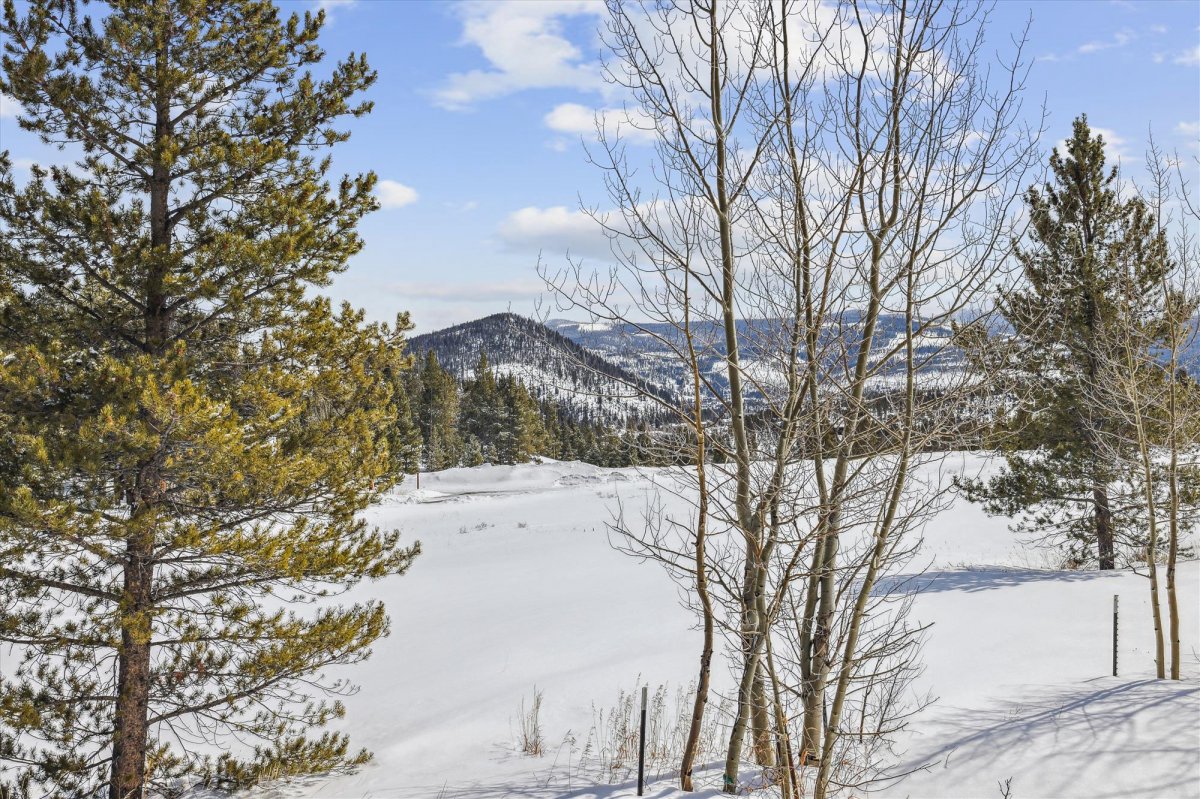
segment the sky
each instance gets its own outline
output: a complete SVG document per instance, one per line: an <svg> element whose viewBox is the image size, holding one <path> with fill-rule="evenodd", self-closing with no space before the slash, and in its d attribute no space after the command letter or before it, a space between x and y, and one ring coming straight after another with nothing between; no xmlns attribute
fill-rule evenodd
<svg viewBox="0 0 1200 799"><path fill-rule="evenodd" d="M533 315L544 290L536 268L539 258L551 269L565 264L566 255L603 259L605 244L579 209L606 203L600 171L587 162L582 142L592 137L594 112L621 102L602 78L600 30L606 11L599 0L281 0L284 10L326 9L329 19L321 41L331 60L363 51L380 76L367 95L376 104L373 113L350 124L351 138L335 150L335 166L346 172L375 171L381 208L360 225L365 247L326 291L383 321L407 310L420 333L507 310ZM993 11L987 40L1002 48L1030 22L1028 54L1034 57L1026 97L1028 106L1046 105L1045 151L1069 135L1072 119L1082 112L1103 132L1124 173L1136 177L1150 130L1167 150L1195 151L1200 135L1200 3L1195 0L999 0ZM0 149L8 150L18 168L63 158L17 126L13 104L0 98Z"/></svg>

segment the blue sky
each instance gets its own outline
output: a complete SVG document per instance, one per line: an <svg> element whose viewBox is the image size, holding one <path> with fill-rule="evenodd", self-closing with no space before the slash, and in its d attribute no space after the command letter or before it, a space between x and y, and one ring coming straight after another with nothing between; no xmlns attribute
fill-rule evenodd
<svg viewBox="0 0 1200 799"><path fill-rule="evenodd" d="M322 41L331 59L363 51L379 73L373 114L352 124L352 139L338 150L334 161L344 171L374 170L381 179L383 208L362 225L366 246L329 290L332 295L366 309L372 318L387 319L407 309L422 332L507 309L530 314L541 289L535 266L539 252L550 265L562 264L566 249L584 257L598 252L598 239L578 213L579 203L604 204L599 172L585 161L579 138L590 131L590 110L614 101L600 78L597 28L603 19L603 4L589 0L488 0L481 2L424 2L397 0L283 0L282 7L302 11L322 4L331 16ZM1121 0L1000 0L994 11L988 38L999 47L1033 15L1028 54L1035 56L1027 103L1045 103L1049 114L1046 150L1067 135L1073 116L1086 111L1093 126L1104 130L1126 173L1135 178L1150 128L1168 149L1194 150L1200 134L1200 4L1191 0L1140 2ZM11 104L0 105L0 144L18 164L62 158L16 127Z"/></svg>

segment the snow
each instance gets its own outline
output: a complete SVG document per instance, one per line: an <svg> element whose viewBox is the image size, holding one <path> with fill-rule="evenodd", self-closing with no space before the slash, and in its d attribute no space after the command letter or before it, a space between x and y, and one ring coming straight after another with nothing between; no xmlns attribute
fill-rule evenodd
<svg viewBox="0 0 1200 799"><path fill-rule="evenodd" d="M536 398L540 400L550 400L589 411L594 417L604 418L606 409L610 417L625 421L632 417L646 418L661 410L661 403L615 378L605 380L602 389L590 392L564 382L562 378L549 371L530 364L507 361L498 361L490 366L496 376L504 375L516 378L532 389ZM474 377L474 370L468 370L468 377ZM661 385L651 383L661 389L666 389ZM628 364L618 364L624 368Z"/></svg>
<svg viewBox="0 0 1200 799"><path fill-rule="evenodd" d="M420 539L425 550L407 575L369 585L353 596L385 599L392 619L392 636L378 643L371 660L341 671L363 687L345 702L352 746L372 749L376 760L356 773L273 785L248 792L245 798L346 797L475 799L633 796L632 781L600 785L580 754L600 709L639 682L687 686L697 666L699 636L672 583L660 569L613 548L606 526L619 506L635 514L652 495L657 472L553 461L512 467L488 466L423 475L420 490L409 480L366 513L372 523L401 529L406 540ZM930 563L913 610L918 620L931 624L924 652L926 668L914 690L938 697L899 740L903 767L928 767L879 792L884 797L999 797L998 783L1010 778L1013 797L1200 797L1200 563L1179 564L1185 681L1154 680L1146 579L1131 572L1067 572L1045 569L1048 555L1020 547L1002 519L991 519L961 500L926 526L920 564ZM531 699L535 688L544 695L541 717L548 751L541 757L522 756L515 745L520 703ZM1121 677L1110 677L1112 594L1121 601ZM654 774L647 797L677 797L670 775ZM992 467L985 460L964 454L947 465L974 474ZM708 771L696 796L715 796L716 774ZM718 688L729 686L729 672L722 661L715 670Z"/></svg>

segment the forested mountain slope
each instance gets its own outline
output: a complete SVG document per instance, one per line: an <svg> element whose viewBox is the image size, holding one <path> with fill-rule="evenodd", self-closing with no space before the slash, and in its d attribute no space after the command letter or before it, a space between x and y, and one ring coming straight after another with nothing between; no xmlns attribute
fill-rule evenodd
<svg viewBox="0 0 1200 799"><path fill-rule="evenodd" d="M558 402L578 421L624 425L637 421L657 422L667 417L660 403L676 405L675 393L671 387L637 370L622 367L533 320L510 313L503 313L411 338L409 348L421 358L432 350L444 369L461 380L471 379L481 353L485 354L496 374L518 376L537 400Z"/></svg>

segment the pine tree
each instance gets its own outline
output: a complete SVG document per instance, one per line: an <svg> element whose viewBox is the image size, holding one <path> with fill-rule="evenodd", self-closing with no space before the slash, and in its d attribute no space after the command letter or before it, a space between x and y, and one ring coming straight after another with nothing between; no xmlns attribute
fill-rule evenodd
<svg viewBox="0 0 1200 799"><path fill-rule="evenodd" d="M473 435L468 434L464 438L462 461L462 466L473 467L481 465L485 462L484 451L478 438Z"/></svg>
<svg viewBox="0 0 1200 799"><path fill-rule="evenodd" d="M562 441L563 429L559 412L553 404L543 400L538 403L538 410L541 416L546 434L546 443L544 454L550 457L557 458L562 458Z"/></svg>
<svg viewBox="0 0 1200 799"><path fill-rule="evenodd" d="M522 382L511 375L506 375L496 382L502 403L504 416L500 433L496 446L498 463L514 464L527 462L539 454L547 454L549 450L549 438L539 407Z"/></svg>
<svg viewBox="0 0 1200 799"><path fill-rule="evenodd" d="M355 99L376 77L363 57L350 57L319 80L307 72L324 57L317 41L324 15L283 19L268 0L143 0L110 4L93 20L72 0L16 5L6 0L0 34L5 44L0 90L22 104L21 125L51 143L76 144L85 154L73 167L33 168L30 182L18 188L6 153L0 159L0 639L15 648L0 683L0 755L18 764L0 794L138 797L198 780L228 788L260 779L351 767L368 759L339 734L306 735L344 712L336 697L349 686L320 676L327 666L360 662L389 626L381 603L306 605L371 578L403 573L418 551L357 518L373 487L397 480L388 448L394 366L403 328L365 324L361 314L313 295L361 248L356 223L375 206L372 174L331 180L329 160L319 153L349 136L334 125L371 108ZM218 758L208 753L241 742Z"/></svg>
<svg viewBox="0 0 1200 799"><path fill-rule="evenodd" d="M458 381L441 367L434 352L429 350L419 377L419 401L417 409L418 423L424 444L423 460L428 470L437 471L458 465L462 457L462 441L458 431L460 405Z"/></svg>
<svg viewBox="0 0 1200 799"><path fill-rule="evenodd" d="M391 407L394 420L389 438L389 448L398 474L416 474L420 469L424 443L417 421L417 412L414 408L410 395L417 382L408 378L410 372L406 365L395 368L393 372L392 394L393 398Z"/></svg>
<svg viewBox="0 0 1200 799"><path fill-rule="evenodd" d="M1105 327L1138 315L1138 306L1158 290L1167 265L1166 244L1144 202L1139 197L1121 198L1117 190L1118 169L1106 167L1103 137L1092 134L1085 116L1076 119L1064 156L1056 148L1050 158L1052 182L1028 190L1026 198L1030 219L1030 244L1017 252L1027 286L1002 297L999 307L1012 330L1004 335L1003 363L1018 374L1019 402L996 429L993 441L1006 456L1007 469L989 481L965 482L969 498L982 502L989 513L1020 517L1019 529L1041 537L1066 534L1079 563L1097 553L1100 569L1114 569L1120 529L1128 525L1110 501L1110 487L1120 476L1111 455L1106 456L1099 442L1121 437L1116 416L1092 392L1107 359L1123 360L1122 354L1104 350Z"/></svg>
<svg viewBox="0 0 1200 799"><path fill-rule="evenodd" d="M478 444L482 461L496 462L497 446L505 430L504 408L496 380L485 353L481 353L472 378L465 385L461 402L459 428L464 441L472 439ZM463 465L478 465L465 459Z"/></svg>

